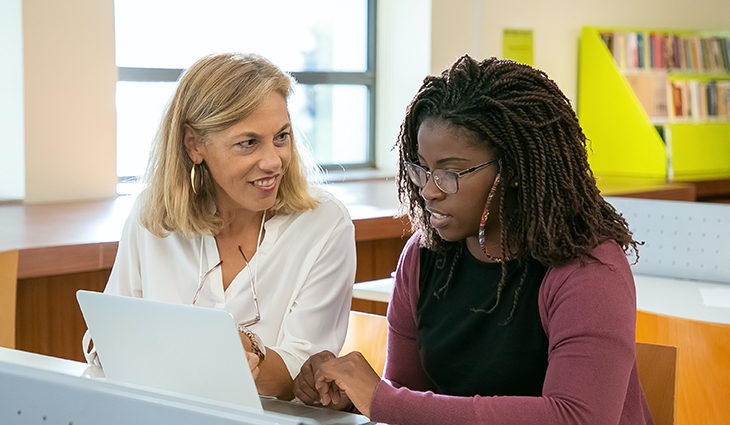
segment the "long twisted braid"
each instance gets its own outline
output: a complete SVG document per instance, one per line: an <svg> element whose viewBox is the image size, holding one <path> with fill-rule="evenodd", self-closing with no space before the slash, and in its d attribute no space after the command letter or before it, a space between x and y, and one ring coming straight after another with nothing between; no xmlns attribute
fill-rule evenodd
<svg viewBox="0 0 730 425"><path fill-rule="evenodd" d="M406 162L418 162L417 134L421 123L428 118L435 118L470 131L500 158L503 188L497 192L500 198L499 219L502 224L501 240L502 258L507 253L522 264L533 259L549 267L589 257L592 249L605 240L614 239L628 255L630 250L638 260L637 242L633 238L626 221L600 194L593 174L587 162L586 139L568 99L544 72L512 61L492 58L478 62L465 54L439 76L428 76L407 109L397 144L400 153L398 174L399 198L412 223L413 230L420 230L422 245L452 259L451 273L440 292L445 292L452 277L454 264L462 252L454 248L458 243L445 242L429 224L429 216L417 186L410 181L406 169ZM506 269L503 263L502 279L497 290L501 295L505 282ZM509 214L505 215L504 206L508 202L510 206ZM514 301L513 312L520 290L518 286ZM499 297L493 307L486 310L491 313L499 302Z"/></svg>

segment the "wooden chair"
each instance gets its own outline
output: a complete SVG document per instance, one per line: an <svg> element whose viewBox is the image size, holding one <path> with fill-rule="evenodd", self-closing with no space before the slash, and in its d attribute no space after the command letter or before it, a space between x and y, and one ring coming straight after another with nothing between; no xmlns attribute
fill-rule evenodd
<svg viewBox="0 0 730 425"><path fill-rule="evenodd" d="M636 340L656 344L669 345L677 347L676 423L685 425L726 424L730 416L730 343L730 324L700 321L653 313L639 310L637 314Z"/></svg>
<svg viewBox="0 0 730 425"><path fill-rule="evenodd" d="M385 316L371 314L354 311L350 312L349 322L346 339L339 355L344 355L354 351L358 351L362 353L365 358L379 375L382 376L385 362L388 323Z"/></svg>
<svg viewBox="0 0 730 425"><path fill-rule="evenodd" d="M0 252L0 346L8 348L15 348L16 314L17 286L18 254L17 250Z"/></svg>
<svg viewBox="0 0 730 425"><path fill-rule="evenodd" d="M639 378L652 416L656 425L674 425L675 421L677 347L645 343L636 343L636 356Z"/></svg>

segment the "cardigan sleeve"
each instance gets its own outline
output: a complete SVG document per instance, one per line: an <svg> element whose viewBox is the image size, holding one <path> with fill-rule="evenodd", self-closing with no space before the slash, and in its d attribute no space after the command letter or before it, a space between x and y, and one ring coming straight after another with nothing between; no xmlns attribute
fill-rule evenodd
<svg viewBox="0 0 730 425"><path fill-rule="evenodd" d="M619 424L627 413L622 410L628 391L630 377L634 377L635 305L635 292L633 280L626 258L618 245L612 242L600 246L592 253L599 261L574 262L566 266L549 269L540 289L539 306L542 323L548 337L548 364L542 397L515 396L473 397L448 396L410 388L407 382L399 382L404 386L399 388L382 380L377 387L371 405L371 420L393 424L487 424L506 425L529 424L585 424L598 425ZM393 303L392 310L404 308L400 303ZM628 412L629 417L641 416L640 412ZM388 316L399 317L394 311ZM396 355L389 349L388 356Z"/></svg>
<svg viewBox="0 0 730 425"><path fill-rule="evenodd" d="M400 257L396 271L394 290L388 308L388 333L386 362L383 376L393 385L398 387L403 386L417 390L426 390L433 387L423 369L418 349L416 308L419 292L418 280L419 276L419 234L415 234L407 242Z"/></svg>

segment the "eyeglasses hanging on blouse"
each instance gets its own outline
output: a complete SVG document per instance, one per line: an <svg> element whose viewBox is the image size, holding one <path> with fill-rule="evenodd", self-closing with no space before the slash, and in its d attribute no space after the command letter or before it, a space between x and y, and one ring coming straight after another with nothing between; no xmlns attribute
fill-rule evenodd
<svg viewBox="0 0 730 425"><path fill-rule="evenodd" d="M261 318L256 290L257 270L258 261L250 268L249 261L239 244L238 249L242 256L244 261L246 270L248 271L255 312L255 316L251 319L237 323L239 329L248 327L259 322ZM193 305L198 301L200 294L209 275L219 267L222 266L223 260L220 261L210 269L203 273L203 238L201 238L200 252L199 283L192 300ZM264 211L256 244L256 253L259 250L265 221L266 211ZM253 267L253 273L251 270Z"/></svg>

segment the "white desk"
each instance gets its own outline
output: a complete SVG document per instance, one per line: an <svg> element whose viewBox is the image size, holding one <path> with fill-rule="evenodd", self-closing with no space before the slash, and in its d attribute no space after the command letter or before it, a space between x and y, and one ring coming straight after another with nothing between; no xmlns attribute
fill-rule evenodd
<svg viewBox="0 0 730 425"><path fill-rule="evenodd" d="M642 275L634 275L637 293L637 309L644 311L687 319L725 324L730 324L730 284L727 284Z"/></svg>
<svg viewBox="0 0 730 425"><path fill-rule="evenodd" d="M634 275L637 293L637 309L649 312L688 319L725 324L730 324L730 285L726 284L641 275ZM388 278L354 284L353 298L389 303L395 279Z"/></svg>
<svg viewBox="0 0 730 425"><path fill-rule="evenodd" d="M357 283L353 285L353 298L379 302L389 303L392 294L394 283L394 278L386 278L377 280Z"/></svg>
<svg viewBox="0 0 730 425"><path fill-rule="evenodd" d="M100 376L98 369L88 367L83 363L0 347L0 424L64 424L83 425L92 424L125 425L138 423L188 425L206 424L215 425L267 425L271 424L292 425L317 425L316 421L310 419L251 410L228 403L216 402L134 385L108 381Z"/></svg>

